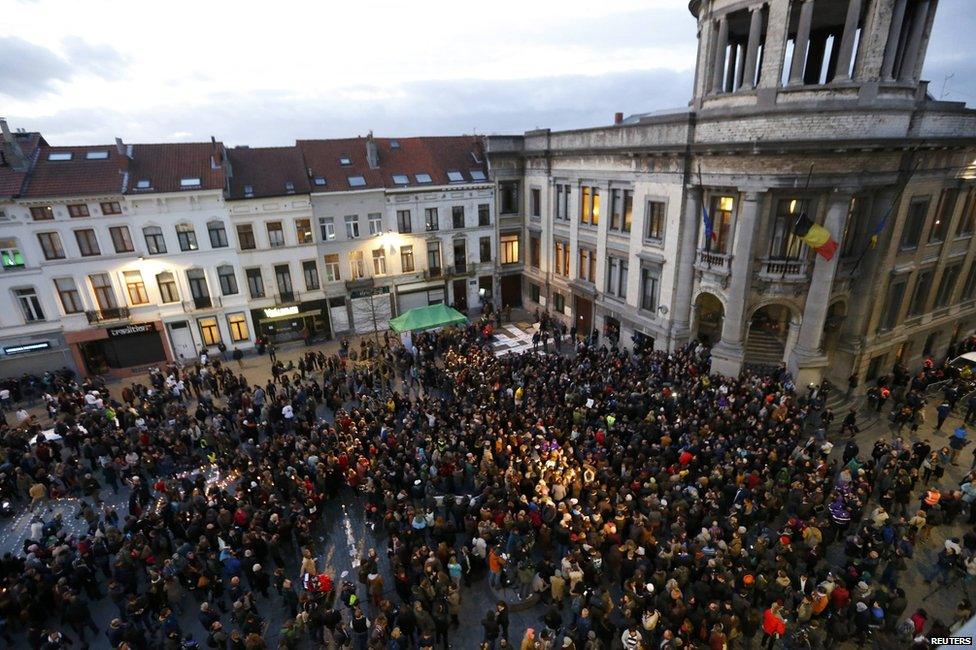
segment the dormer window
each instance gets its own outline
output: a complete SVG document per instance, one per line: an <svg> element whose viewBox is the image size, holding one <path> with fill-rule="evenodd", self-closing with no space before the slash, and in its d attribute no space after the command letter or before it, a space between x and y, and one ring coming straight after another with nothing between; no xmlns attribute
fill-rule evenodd
<svg viewBox="0 0 976 650"><path fill-rule="evenodd" d="M86 160L101 160L108 159L109 155L109 151L101 150L99 151L90 151L86 153Z"/></svg>
<svg viewBox="0 0 976 650"><path fill-rule="evenodd" d="M362 187L366 185L366 179L362 176L359 175L355 176L348 176L348 182L351 187Z"/></svg>
<svg viewBox="0 0 976 650"><path fill-rule="evenodd" d="M141 179L136 182L135 188L140 190L145 189L151 189L151 182L147 179Z"/></svg>
<svg viewBox="0 0 976 650"><path fill-rule="evenodd" d="M351 159L348 157L344 156L339 158L339 162L341 166L349 166L353 163L351 163Z"/></svg>
<svg viewBox="0 0 976 650"><path fill-rule="evenodd" d="M181 188L190 188L199 187L201 184L201 179L198 177L185 177L181 179L180 184Z"/></svg>
<svg viewBox="0 0 976 650"><path fill-rule="evenodd" d="M390 143L390 148L393 149L399 149L400 147L398 140L391 140Z"/></svg>
<svg viewBox="0 0 976 650"><path fill-rule="evenodd" d="M73 156L72 152L53 152L48 155L48 161L67 161L71 160Z"/></svg>
<svg viewBox="0 0 976 650"><path fill-rule="evenodd" d="M485 173L481 170L470 170L469 173L473 181L485 181L486 177Z"/></svg>
<svg viewBox="0 0 976 650"><path fill-rule="evenodd" d="M318 176L313 178L313 184L317 186L325 186L326 184L326 180L324 177Z"/></svg>
<svg viewBox="0 0 976 650"><path fill-rule="evenodd" d="M397 185L405 185L409 184L409 177L404 174L394 174L393 177L393 182Z"/></svg>
<svg viewBox="0 0 976 650"><path fill-rule="evenodd" d="M471 156L475 163L480 164L483 162L477 152L471 151Z"/></svg>
<svg viewBox="0 0 976 650"><path fill-rule="evenodd" d="M249 185L245 185L244 188L244 196L248 198L253 197L253 186Z"/></svg>
<svg viewBox="0 0 976 650"><path fill-rule="evenodd" d="M458 171L448 171L447 174L448 180L451 182L463 182L464 178L462 173Z"/></svg>
<svg viewBox="0 0 976 650"><path fill-rule="evenodd" d="M415 175L416 182L421 183L431 183L432 181L430 174L424 173L419 173Z"/></svg>
<svg viewBox="0 0 976 650"><path fill-rule="evenodd" d="M285 184L285 186L286 192L290 193L294 193L295 191L295 186L293 182L289 181L288 180Z"/></svg>

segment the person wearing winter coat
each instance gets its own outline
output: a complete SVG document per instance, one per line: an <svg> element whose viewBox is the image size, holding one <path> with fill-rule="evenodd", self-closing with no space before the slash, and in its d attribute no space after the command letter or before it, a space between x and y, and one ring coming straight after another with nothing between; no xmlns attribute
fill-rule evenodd
<svg viewBox="0 0 976 650"><path fill-rule="evenodd" d="M785 620L782 614L782 606L779 602L775 602L763 612L762 628L764 635L764 640L763 647L772 649L777 639L785 635L786 631L786 625Z"/></svg>

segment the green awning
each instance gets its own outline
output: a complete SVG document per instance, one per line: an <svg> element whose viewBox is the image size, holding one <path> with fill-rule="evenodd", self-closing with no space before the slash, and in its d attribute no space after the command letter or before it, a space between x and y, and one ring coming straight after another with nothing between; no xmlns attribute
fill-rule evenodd
<svg viewBox="0 0 976 650"><path fill-rule="evenodd" d="M415 331L465 323L468 319L455 309L443 304L437 304L429 306L411 309L399 316L389 321L391 327L395 332Z"/></svg>

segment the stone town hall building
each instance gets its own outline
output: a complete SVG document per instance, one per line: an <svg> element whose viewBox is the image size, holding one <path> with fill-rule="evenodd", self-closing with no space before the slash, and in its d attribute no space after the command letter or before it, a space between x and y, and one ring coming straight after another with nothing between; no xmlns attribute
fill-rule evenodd
<svg viewBox="0 0 976 650"><path fill-rule="evenodd" d="M785 362L801 383L826 377L843 386L852 371L864 380L887 372L898 358L912 366L924 355L943 353L949 344L976 328L976 112L959 103L933 100L920 76L938 0L691 0L689 9L697 21L699 43L693 94L687 111L618 117L613 125L570 131L533 130L521 136L488 138L489 165L497 184L499 237L525 243L519 264L502 267L501 298L553 312L582 331L597 329L629 346L633 340L670 350L696 336L714 342L713 371L735 373L747 364ZM801 211L829 230L840 245L832 260L821 259L792 234L792 225ZM703 238L702 202L714 221L715 239Z"/></svg>

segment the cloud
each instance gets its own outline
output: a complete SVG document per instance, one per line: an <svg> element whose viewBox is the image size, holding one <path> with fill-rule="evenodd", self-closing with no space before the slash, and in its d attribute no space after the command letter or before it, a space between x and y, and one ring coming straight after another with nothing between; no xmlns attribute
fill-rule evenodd
<svg viewBox="0 0 976 650"><path fill-rule="evenodd" d="M75 74L82 72L87 72L108 80L113 80L119 78L126 67L127 59L119 51L107 44L94 44L77 37L70 37L63 40L64 52Z"/></svg>
<svg viewBox="0 0 976 650"><path fill-rule="evenodd" d="M14 36L0 37L0 94L22 98L33 98L52 90L56 82L69 80L72 76L70 64L52 51Z"/></svg>
<svg viewBox="0 0 976 650"><path fill-rule="evenodd" d="M361 84L349 88L310 95L264 91L220 92L194 102L183 102L135 112L124 112L101 109L68 109L43 117L9 116L15 126L41 131L50 142L58 144L109 143L118 135L128 142L163 142L193 138L204 141L211 133L226 143L259 146L284 145L301 138L347 137L373 130L379 135L396 136L478 133L520 133L540 126L556 129L581 128L611 123L614 112L633 113L686 106L691 90L691 75L665 70L644 70L597 76L577 75L502 81L464 80L418 82L388 86Z"/></svg>

